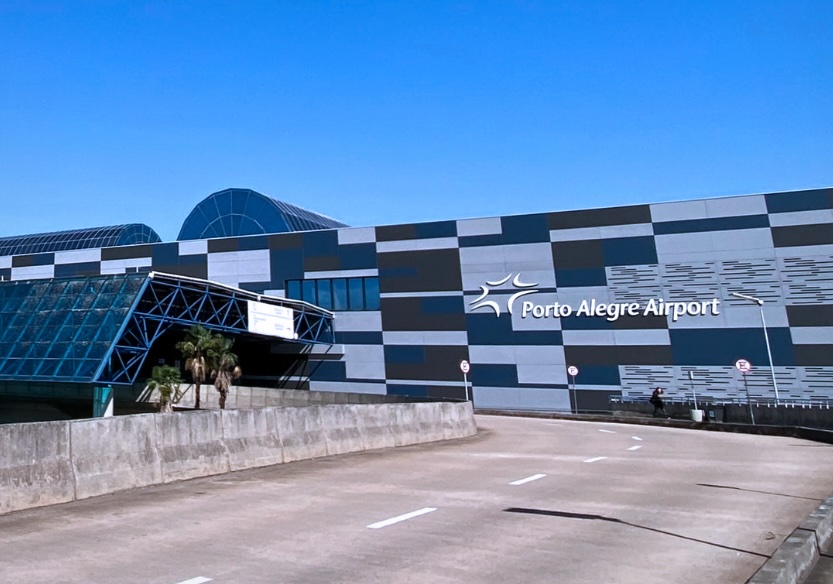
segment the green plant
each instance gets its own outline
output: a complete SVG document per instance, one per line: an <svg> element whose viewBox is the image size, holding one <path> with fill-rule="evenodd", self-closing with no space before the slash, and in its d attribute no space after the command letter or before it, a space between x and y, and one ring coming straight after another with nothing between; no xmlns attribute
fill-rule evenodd
<svg viewBox="0 0 833 584"><path fill-rule="evenodd" d="M183 341L177 343L176 347L186 360L185 368L190 372L195 388L195 409L200 409L200 394L201 384L205 382L209 369L207 358L208 353L215 343L215 336L201 325L194 325L187 332Z"/></svg>
<svg viewBox="0 0 833 584"><path fill-rule="evenodd" d="M167 413L173 412L172 401L172 397L182 380L179 370L173 366L165 365L153 366L151 378L148 379L147 383L150 390L159 390L160 399L159 404L160 412Z"/></svg>
<svg viewBox="0 0 833 584"><path fill-rule="evenodd" d="M231 351L234 341L233 339L228 339L219 334L214 337L214 341L208 353L208 358L211 368L211 375L215 377L214 385L220 394L219 403L220 408L224 410L228 392L233 380L241 376L242 372L238 364L239 360L237 355Z"/></svg>

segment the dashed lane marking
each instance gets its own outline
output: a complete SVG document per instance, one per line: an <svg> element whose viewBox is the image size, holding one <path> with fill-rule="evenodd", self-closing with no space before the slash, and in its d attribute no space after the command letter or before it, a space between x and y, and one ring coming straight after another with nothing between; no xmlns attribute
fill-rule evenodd
<svg viewBox="0 0 833 584"><path fill-rule="evenodd" d="M428 507L412 512L408 513L389 519L368 525L367 528L374 529L379 529L385 527L404 521L429 513L437 510L437 508Z"/></svg>
<svg viewBox="0 0 833 584"><path fill-rule="evenodd" d="M510 485L517 486L543 478L547 476L546 474L538 474L514 481L509 483Z"/></svg>
<svg viewBox="0 0 833 584"><path fill-rule="evenodd" d="M596 457L585 460L583 461L586 463L592 463L603 460L607 459L607 457L603 456L599 456L601 457Z"/></svg>
<svg viewBox="0 0 833 584"><path fill-rule="evenodd" d="M630 451L634 451L639 449L643 446L639 445L635 445L627 449Z"/></svg>
<svg viewBox="0 0 833 584"><path fill-rule="evenodd" d="M642 438L636 436L632 436L632 439L638 441L642 441Z"/></svg>
<svg viewBox="0 0 833 584"><path fill-rule="evenodd" d="M203 584L212 581L212 579L211 578L201 577L197 577L177 583L180 584Z"/></svg>
<svg viewBox="0 0 833 584"><path fill-rule="evenodd" d="M600 429L597 431L605 433L615 433L617 432L605 429Z"/></svg>

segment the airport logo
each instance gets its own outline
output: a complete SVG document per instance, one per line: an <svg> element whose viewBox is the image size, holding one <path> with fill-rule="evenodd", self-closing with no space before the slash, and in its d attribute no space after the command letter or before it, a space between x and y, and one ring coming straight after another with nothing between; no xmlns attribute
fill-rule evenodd
<svg viewBox="0 0 833 584"><path fill-rule="evenodd" d="M538 284L536 283L522 283L520 273L513 276L511 273L498 281L487 281L485 285L481 285L481 295L476 299L470 303L471 309L475 310L483 307L487 307L494 311L495 315L499 317L501 313L500 305L496 301L487 299L492 292L492 288L497 288L511 282L512 289L519 290L509 297L507 304L507 312L511 315L513 311L514 304L517 299L524 296L538 292L535 288Z"/></svg>

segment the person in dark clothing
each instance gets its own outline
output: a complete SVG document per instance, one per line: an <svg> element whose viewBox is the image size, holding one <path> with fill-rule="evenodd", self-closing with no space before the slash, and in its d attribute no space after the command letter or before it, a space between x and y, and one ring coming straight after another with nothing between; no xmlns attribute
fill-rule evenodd
<svg viewBox="0 0 833 584"><path fill-rule="evenodd" d="M662 387L657 387L653 392L651 397L649 401L654 407L653 417L669 417L665 411L663 397L664 393Z"/></svg>

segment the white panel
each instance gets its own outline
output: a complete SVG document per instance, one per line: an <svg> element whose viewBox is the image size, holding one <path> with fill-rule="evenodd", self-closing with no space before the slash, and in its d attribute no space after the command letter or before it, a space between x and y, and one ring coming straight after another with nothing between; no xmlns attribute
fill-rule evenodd
<svg viewBox="0 0 833 584"><path fill-rule="evenodd" d="M537 271L541 270L553 272L553 264L552 247L548 242L540 243L509 245L505 246L505 258L507 267L515 273L533 270Z"/></svg>
<svg viewBox="0 0 833 584"><path fill-rule="evenodd" d="M664 329L649 329L645 330L613 330L614 336L615 344L632 346L639 345L654 345L665 346L670 345L670 336L668 330Z"/></svg>
<svg viewBox="0 0 833 584"><path fill-rule="evenodd" d="M378 269L373 268L371 269L337 270L325 271L313 271L305 272L306 279L339 278L364 277L373 277L378 276Z"/></svg>
<svg viewBox="0 0 833 584"><path fill-rule="evenodd" d="M336 331L351 332L373 332L382 330L381 313L378 311L359 311L355 312L337 312L335 316L334 327Z"/></svg>
<svg viewBox="0 0 833 584"><path fill-rule="evenodd" d="M124 260L125 267L130 268L152 267L152 258L148 257L145 258L135 258Z"/></svg>
<svg viewBox="0 0 833 584"><path fill-rule="evenodd" d="M818 245L816 246L803 246L783 247L775 248L775 255L778 257L782 257L786 258L791 257L807 257L819 255L833 255L833 245Z"/></svg>
<svg viewBox="0 0 833 584"><path fill-rule="evenodd" d="M375 227L363 227L361 228L352 228L340 229L337 231L338 237L338 243L342 245L348 244L375 243Z"/></svg>
<svg viewBox="0 0 833 584"><path fill-rule="evenodd" d="M792 338L793 344L833 344L833 327L792 327L790 331Z"/></svg>
<svg viewBox="0 0 833 584"><path fill-rule="evenodd" d="M706 210L709 218L715 218L754 215L766 215L768 211L766 205L765 197L762 195L748 195L742 196L724 197L706 200Z"/></svg>
<svg viewBox="0 0 833 584"><path fill-rule="evenodd" d="M576 310L582 301L595 299L599 302L603 302L607 303L611 301L608 288L600 286L594 286L592 287L563 287L558 289L557 298L558 302L571 306Z"/></svg>
<svg viewBox="0 0 833 584"><path fill-rule="evenodd" d="M484 246L480 247L464 247L459 249L461 268L465 271L470 270L483 271L477 266L493 266L500 271L505 271L505 246Z"/></svg>
<svg viewBox="0 0 833 584"><path fill-rule="evenodd" d="M769 228L759 228L757 229L749 229L711 232L713 244L712 250L732 250L747 249L760 250L765 249L769 251L774 248L771 232Z"/></svg>
<svg viewBox="0 0 833 584"><path fill-rule="evenodd" d="M515 346L515 361L518 364L533 365L557 365L562 366L565 362L564 351L562 346L541 346L528 345L524 346Z"/></svg>
<svg viewBox="0 0 833 584"><path fill-rule="evenodd" d="M289 339L297 338L294 328L294 312L291 308L268 304L248 299L248 321L247 328L249 332L264 335Z"/></svg>
<svg viewBox="0 0 833 584"><path fill-rule="evenodd" d="M187 241L182 241L178 242L179 254L180 256L206 254L208 253L207 244L207 240L189 240Z"/></svg>
<svg viewBox="0 0 833 584"><path fill-rule="evenodd" d="M706 203L703 199L702 200L690 201L663 203L650 205L651 216L653 223L671 221L675 221L708 218Z"/></svg>
<svg viewBox="0 0 833 584"><path fill-rule="evenodd" d="M345 359L346 375L348 378L361 379L374 379L385 380L385 370L384 347L376 345L345 345Z"/></svg>
<svg viewBox="0 0 833 584"><path fill-rule="evenodd" d="M563 338L563 342L565 346L601 346L608 347L615 344L614 330L565 330L562 332Z"/></svg>
<svg viewBox="0 0 833 584"><path fill-rule="evenodd" d="M12 256L0 256L0 269L2 269L11 268L12 264Z"/></svg>
<svg viewBox="0 0 833 584"><path fill-rule="evenodd" d="M100 266L102 274L107 273L124 273L125 269L127 266L127 260L119 259L121 260L110 260L102 261Z"/></svg>
<svg viewBox="0 0 833 584"><path fill-rule="evenodd" d="M515 346L489 345L471 345L469 348L469 359L473 367L478 364L514 364L516 359Z"/></svg>
<svg viewBox="0 0 833 584"><path fill-rule="evenodd" d="M386 345L468 345L468 340L467 331L430 331L426 332L420 331L385 331L383 334L383 343Z"/></svg>
<svg viewBox="0 0 833 584"><path fill-rule="evenodd" d="M587 227L583 228L561 229L550 230L550 242L580 241L587 240L596 240L602 238L601 232L601 228L597 227Z"/></svg>
<svg viewBox="0 0 833 584"><path fill-rule="evenodd" d="M502 226L500 217L485 218L461 220L457 221L457 230L458 236L498 235L502 233Z"/></svg>
<svg viewBox="0 0 833 584"><path fill-rule="evenodd" d="M649 236L653 235L653 225L648 223L636 224L618 225L598 227L552 230L550 232L550 241L555 242L578 241L586 240L607 239L630 237Z"/></svg>
<svg viewBox="0 0 833 584"><path fill-rule="evenodd" d="M386 386L382 383L364 383L348 381L344 382L314 381L310 381L310 390L315 391L322 391L348 393L359 393L381 395L386 395Z"/></svg>
<svg viewBox="0 0 833 584"><path fill-rule="evenodd" d="M101 261L101 248L93 248L91 249L87 249L63 251L58 251L54 253L54 264L67 264L91 262L96 262Z"/></svg>
<svg viewBox="0 0 833 584"><path fill-rule="evenodd" d="M548 365L518 364L517 369L518 379L520 383L534 384L567 384L567 374L564 365Z"/></svg>
<svg viewBox="0 0 833 584"><path fill-rule="evenodd" d="M525 389L514 387L487 387L473 386L473 400L475 407L487 409L520 410L570 411L569 391L565 389Z"/></svg>
<svg viewBox="0 0 833 584"><path fill-rule="evenodd" d="M774 227L798 225L826 224L833 223L833 209L824 209L822 210L814 210L783 213L774 213L770 215L770 225Z"/></svg>
<svg viewBox="0 0 833 584"><path fill-rule="evenodd" d="M11 268L11 279L14 280L39 279L54 278L54 265L50 264L50 265L41 266L15 267Z"/></svg>
<svg viewBox="0 0 833 584"><path fill-rule="evenodd" d="M710 259L713 248L712 232L704 232L702 233L691 233L660 235L655 235L655 241L659 262L663 263L667 261L666 254L677 254L684 250L688 253L697 253L700 259Z"/></svg>
<svg viewBox="0 0 833 584"><path fill-rule="evenodd" d="M446 237L444 238L435 238L378 242L377 245L377 253L426 250L458 248L458 241L456 237Z"/></svg>

